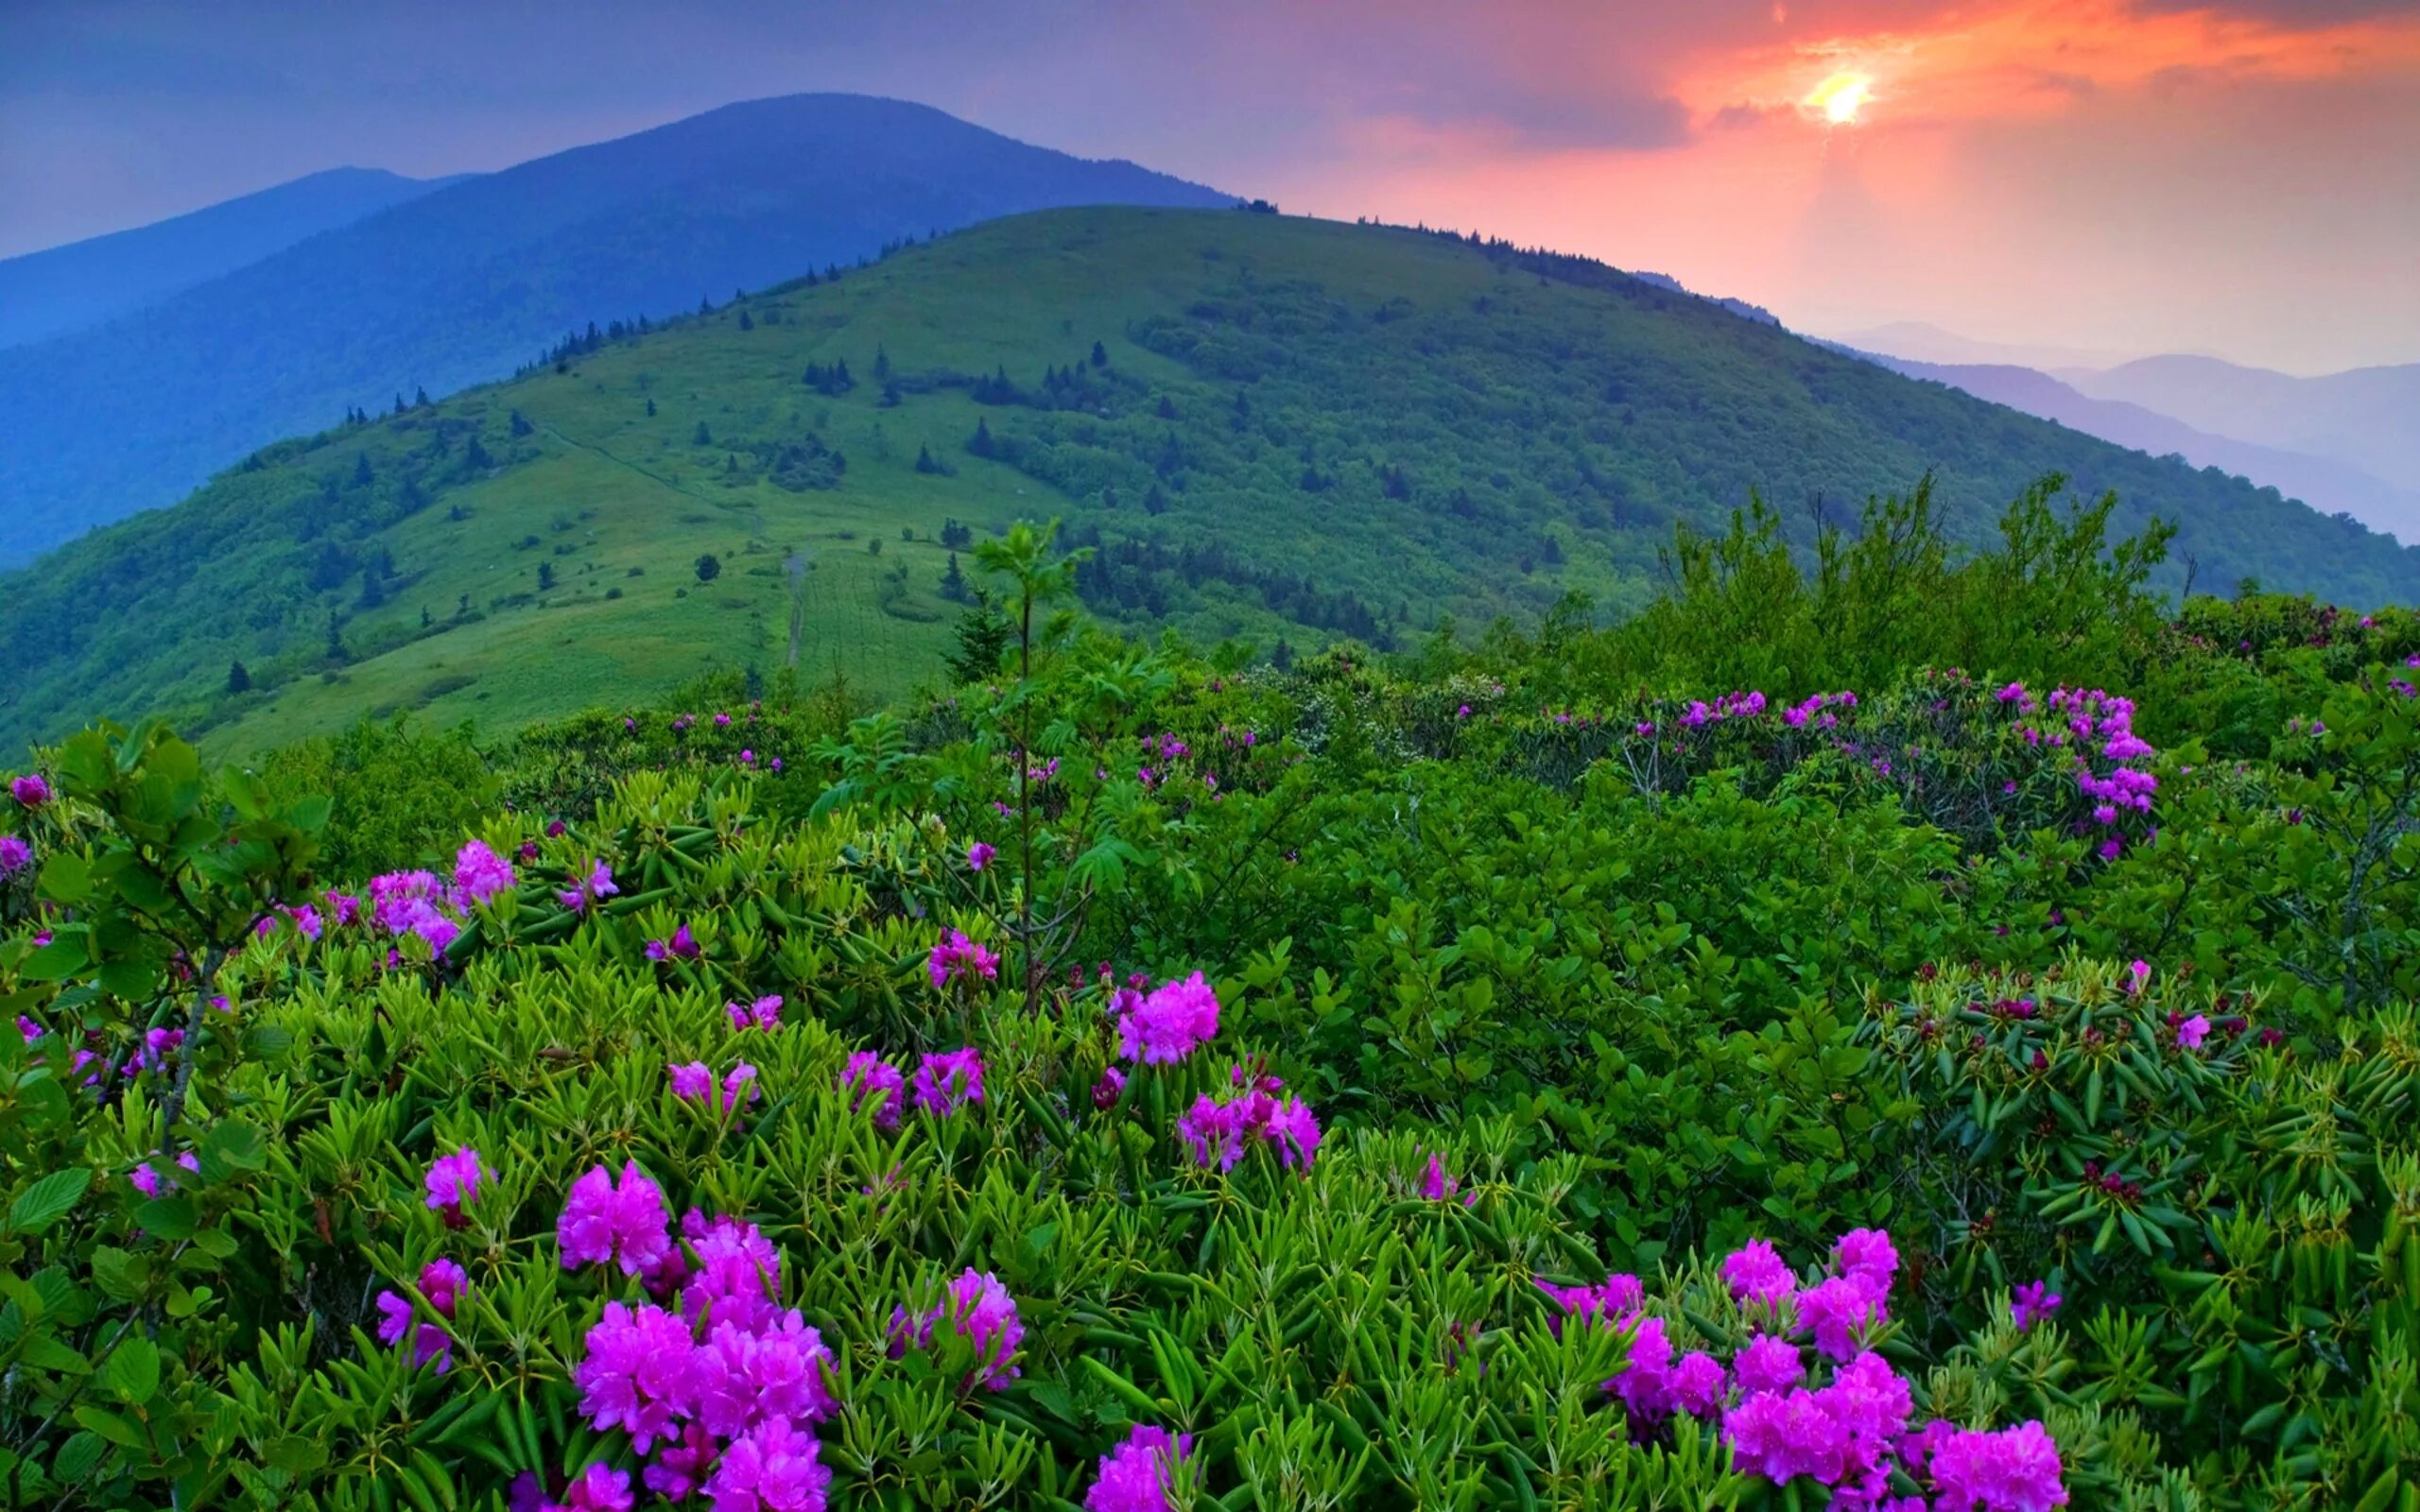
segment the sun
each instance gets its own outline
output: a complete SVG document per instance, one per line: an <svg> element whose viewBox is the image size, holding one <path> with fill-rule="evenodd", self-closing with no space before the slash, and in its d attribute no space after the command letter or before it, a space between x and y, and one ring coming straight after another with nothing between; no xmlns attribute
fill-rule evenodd
<svg viewBox="0 0 2420 1512"><path fill-rule="evenodd" d="M1832 76L1815 88L1802 102L1804 108L1835 125L1855 124L1872 97L1872 81L1867 76L1852 73L1840 73Z"/></svg>

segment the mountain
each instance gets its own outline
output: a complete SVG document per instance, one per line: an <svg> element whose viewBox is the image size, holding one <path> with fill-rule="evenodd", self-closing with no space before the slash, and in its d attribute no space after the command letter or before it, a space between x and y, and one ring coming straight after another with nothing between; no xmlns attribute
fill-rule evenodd
<svg viewBox="0 0 2420 1512"><path fill-rule="evenodd" d="M465 176L417 180L382 170L345 167L321 172L160 222L0 261L0 348L23 344L101 323L396 204L463 180Z"/></svg>
<svg viewBox="0 0 2420 1512"><path fill-rule="evenodd" d="M1064 516L1067 543L1098 545L1077 586L1093 610L1139 633L1169 626L1205 643L1410 644L1448 614L1469 633L1503 614L1531 624L1573 589L1616 610L1644 603L1676 521L1716 530L1755 493L1776 504L1803 542L1817 510L1845 520L1871 492L1906 490L1930 470L1949 531L1983 542L2007 503L2053 469L2121 496L2117 529L2169 517L2208 584L2245 576L2360 604L2420 599L2420 554L2233 480L2150 457L1822 347L1593 263L1425 232L1226 212L1096 208L1022 215L915 246L838 278L789 284L640 335L610 329L515 380L267 447L180 505L99 530L0 582L0 744L60 731L95 714L172 713L231 753L408 708L493 728L659 694L710 667L751 667L772 696L842 674L859 694L900 694L941 669L974 541L1021 517Z"/></svg>
<svg viewBox="0 0 2420 1512"><path fill-rule="evenodd" d="M1740 318L1776 326L1781 324L1777 317L1764 307L1738 299L1697 295L1675 279L1668 275L1643 270L1629 270L1631 278L1674 292L1704 299Z"/></svg>
<svg viewBox="0 0 2420 1512"><path fill-rule="evenodd" d="M2261 445L2334 459L2407 491L2420 492L2420 364L2376 367L2314 377L2301 377L2195 356L2157 356L2098 371L2056 371L2053 375L2096 398L2132 403L2166 414L2197 428Z"/></svg>
<svg viewBox="0 0 2420 1512"><path fill-rule="evenodd" d="M2180 455L2192 464L2245 478L2325 513L2347 512L2374 529L2394 534L2407 543L2420 543L2420 491L2395 487L2336 459L2256 445L2204 432L2137 404L2092 397L2048 374L2023 367L1936 365L1876 355L1874 360L1907 376L1938 383L2153 455Z"/></svg>
<svg viewBox="0 0 2420 1512"><path fill-rule="evenodd" d="M172 499L252 448L426 389L439 394L506 374L569 331L612 318L661 318L817 267L854 263L903 239L1033 208L1084 204L1225 205L1229 197L1120 162L1091 162L1016 142L922 106L854 95L811 94L746 103L460 182L312 238L97 329L0 352L0 563L23 559L88 527Z"/></svg>
<svg viewBox="0 0 2420 1512"><path fill-rule="evenodd" d="M2050 346L2002 344L1973 339L1924 321L1901 321L1837 335L1838 343L1858 351L1906 360L1954 366L2022 366L2044 369L2073 368L2103 369L2127 360L2125 353Z"/></svg>

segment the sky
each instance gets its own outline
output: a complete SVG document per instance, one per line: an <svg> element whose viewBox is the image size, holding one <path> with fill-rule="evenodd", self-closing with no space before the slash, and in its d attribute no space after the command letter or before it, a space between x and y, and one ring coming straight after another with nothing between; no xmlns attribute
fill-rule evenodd
<svg viewBox="0 0 2420 1512"><path fill-rule="evenodd" d="M321 0L0 0L0 257L143 223L335 165L374 166L417 176L494 168L743 99L816 89L914 98L1025 140L1094 157L1122 157L1303 213L1471 229L1672 275L1699 290L1765 303L1794 328L1836 335L1912 319L1987 342L2122 355L2189 350L2303 373L2420 359L2420 0L868 0L849 5L749 0L331 4Z"/></svg>

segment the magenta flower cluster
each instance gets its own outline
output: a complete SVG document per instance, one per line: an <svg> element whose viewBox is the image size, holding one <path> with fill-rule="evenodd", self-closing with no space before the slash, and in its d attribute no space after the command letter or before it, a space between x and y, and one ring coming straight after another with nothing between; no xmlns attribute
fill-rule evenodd
<svg viewBox="0 0 2420 1512"><path fill-rule="evenodd" d="M573 1371L582 1415L594 1429L624 1431L639 1456L652 1456L641 1473L646 1487L673 1502L702 1492L717 1512L822 1512L831 1482L813 1430L838 1407L828 1380L833 1354L799 1312L784 1304L778 1252L752 1224L690 1211L681 1228L694 1268L666 1232L661 1194L633 1165L625 1171L624 1187L645 1182L646 1202L627 1205L601 1166L576 1185L561 1230L579 1239L562 1246L566 1266L595 1258L610 1231L610 1253L652 1256L651 1289L667 1296L678 1289L678 1308L611 1301L586 1339L586 1354Z"/></svg>
<svg viewBox="0 0 2420 1512"><path fill-rule="evenodd" d="M728 1113L743 1106L742 1092L745 1089L745 1102L753 1103L762 1093L752 1085L758 1074L756 1068L744 1061L736 1063L718 1084L711 1069L701 1060L668 1066L670 1085L675 1097L703 1104L717 1113Z"/></svg>
<svg viewBox="0 0 2420 1512"><path fill-rule="evenodd" d="M874 1105L873 1120L877 1128L888 1133L899 1127L904 1101L905 1076L900 1070L871 1051L852 1053L839 1079L840 1091L849 1095L852 1112L864 1109L869 1099L879 1099Z"/></svg>
<svg viewBox="0 0 2420 1512"><path fill-rule="evenodd" d="M424 1177L425 1206L440 1216L448 1228L459 1228L468 1223L464 1210L476 1196L483 1182L493 1182L493 1173L485 1166L476 1149L466 1146L435 1160Z"/></svg>
<svg viewBox="0 0 2420 1512"><path fill-rule="evenodd" d="M584 913L590 906L605 898L618 895L619 889L609 865L604 860L592 858L582 869L574 873L571 886L558 891L557 896L565 908L574 913Z"/></svg>
<svg viewBox="0 0 2420 1512"><path fill-rule="evenodd" d="M680 1261L667 1230L669 1219L662 1191L634 1161L628 1161L618 1183L607 1166L595 1167L575 1181L558 1226L558 1247L565 1269L587 1263L615 1263L627 1275L643 1277L660 1284Z"/></svg>
<svg viewBox="0 0 2420 1512"><path fill-rule="evenodd" d="M1275 1150L1284 1168L1308 1170L1314 1160L1322 1135L1310 1107L1284 1090L1276 1076L1251 1074L1238 1066L1230 1074L1236 1091L1223 1100L1204 1092L1178 1121L1177 1131L1200 1166L1231 1171L1253 1143L1265 1143Z"/></svg>
<svg viewBox="0 0 2420 1512"><path fill-rule="evenodd" d="M1829 694L1816 694L1797 704L1786 708L1781 714L1785 724L1794 729L1812 727L1821 730L1833 730L1840 722L1840 713L1830 711L1853 709L1858 705L1858 697L1853 692L1841 691Z"/></svg>
<svg viewBox="0 0 2420 1512"><path fill-rule="evenodd" d="M450 1368L452 1339L441 1322L424 1322L414 1327L415 1307L410 1298L392 1290L381 1290L374 1302L381 1318L376 1334L388 1346L401 1346L408 1336L412 1341L416 1367L435 1361L440 1374ZM441 1317L449 1323L455 1317L458 1301L468 1289L468 1276L462 1267L451 1260L440 1259L423 1268L417 1289Z"/></svg>
<svg viewBox="0 0 2420 1512"><path fill-rule="evenodd" d="M928 958L927 969L932 986L937 989L944 988L953 978L995 980L1000 958L960 931L952 930L944 939L933 947Z"/></svg>
<svg viewBox="0 0 2420 1512"><path fill-rule="evenodd" d="M679 924L669 939L650 939L645 945L645 955L649 961L663 963L676 959L694 960L702 955L702 949L686 921Z"/></svg>
<svg viewBox="0 0 2420 1512"><path fill-rule="evenodd" d="M980 1104L984 1101L983 1064L978 1052L971 1046L950 1052L929 1053L923 1056L912 1080L913 1102L918 1110L942 1117L968 1104Z"/></svg>
<svg viewBox="0 0 2420 1512"><path fill-rule="evenodd" d="M1099 1460L1098 1478L1082 1503L1087 1512L1171 1512L1169 1484L1175 1463L1191 1455L1192 1435L1172 1435L1157 1426L1136 1424L1126 1439Z"/></svg>
<svg viewBox="0 0 2420 1512"><path fill-rule="evenodd" d="M1691 700L1677 722L1685 729L1694 730L1733 719L1753 717L1763 713L1769 704L1763 692L1735 692L1720 696L1711 705L1703 700Z"/></svg>
<svg viewBox="0 0 2420 1512"><path fill-rule="evenodd" d="M1171 981L1145 995L1134 983L1118 988L1111 1001L1123 1060L1150 1064L1173 1064L1184 1060L1194 1050L1217 1036L1220 1007L1215 990L1207 984L1201 971L1181 981Z"/></svg>
<svg viewBox="0 0 2420 1512"><path fill-rule="evenodd" d="M890 1323L890 1358L902 1359L910 1348L930 1349L937 1326L944 1325L972 1349L977 1363L965 1389L980 1384L994 1392L1006 1390L1010 1382L1022 1374L1017 1360L1025 1330L1015 1302L996 1276L970 1268L950 1283L941 1304L912 1314L904 1307L895 1309Z"/></svg>
<svg viewBox="0 0 2420 1512"><path fill-rule="evenodd" d="M2105 833L2096 850L2105 861L2118 859L2128 842L2119 826L2128 815L2149 815L2159 784L2156 776L2134 764L2156 754L2154 748L2133 731L2134 701L2098 689L2057 688L2041 703L2020 683L2010 683L1996 696L2022 717L2017 732L2028 747L2070 750L2077 791L2092 804L2091 823ZM2056 716L2035 724L2030 717L2039 712Z"/></svg>
<svg viewBox="0 0 2420 1512"><path fill-rule="evenodd" d="M769 1031L779 1027L784 1000L780 995L769 995L756 998L745 1005L735 1001L726 1005L726 1011L735 1031L752 1028Z"/></svg>
<svg viewBox="0 0 2420 1512"><path fill-rule="evenodd" d="M1663 1318L1643 1312L1643 1287L1634 1277L1616 1275L1596 1287L1539 1285L1559 1311L1551 1325L1608 1326L1630 1332L1627 1365L1609 1386L1634 1418L1651 1424L1677 1412L1706 1420L1718 1416L1736 1468L1784 1486L1805 1479L1828 1489L1832 1505L1886 1511L2046 1512L2069 1501L2056 1448L2038 1421L1994 1432L1965 1429L1938 1419L1914 1430L1911 1386L1885 1359L1866 1347L1867 1336L1885 1322L1899 1257L1886 1231L1858 1228L1838 1241L1826 1274L1804 1283L1769 1243L1753 1242L1724 1259L1719 1272L1733 1298L1762 1327L1726 1366L1703 1350L1676 1358ZM2022 1328L2059 1305L2038 1286L2018 1292L2017 1321ZM1894 1475L1932 1490L1933 1500L1894 1494ZM1813 1379L1800 1336L1811 1335L1821 1380Z"/></svg>

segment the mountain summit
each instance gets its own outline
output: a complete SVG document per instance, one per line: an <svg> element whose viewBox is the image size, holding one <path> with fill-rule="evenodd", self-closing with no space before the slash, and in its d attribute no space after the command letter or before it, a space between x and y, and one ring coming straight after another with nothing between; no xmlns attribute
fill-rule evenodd
<svg viewBox="0 0 2420 1512"><path fill-rule="evenodd" d="M2367 605L2420 593L2420 554L2226 477L2152 458L1824 348L1599 264L1426 232L1244 213L1093 207L1011 216L901 250L868 268L779 286L641 332L615 324L514 379L271 446L180 506L97 531L0 582L0 741L58 732L95 713L173 713L226 751L257 747L405 708L495 729L657 693L715 667L749 666L771 688L845 679L856 695L898 696L938 672L969 593L974 543L1021 518L1064 517L1066 544L1097 546L1075 586L1092 610L1124 629L1306 649L1346 636L1383 649L1504 617L1535 626L1574 590L1616 610L1643 603L1678 523L1718 534L1754 494L1774 504L1803 545L1816 517L1852 523L1868 494L1909 490L1928 473L1945 529L1962 546L1996 541L2000 511L2049 472L2120 496L2113 528L2135 533L2154 510L2180 528L2161 586L2260 578Z"/></svg>
<svg viewBox="0 0 2420 1512"><path fill-rule="evenodd" d="M664 317L829 265L851 265L890 244L1028 209L1092 204L1220 207L1230 197L1126 163L1088 161L1015 141L924 106L855 94L806 94L743 103L458 183L313 237L103 327L1 352L0 561L19 560L92 526L172 499L252 448L425 391L439 394L506 374L569 331L612 318Z"/></svg>

